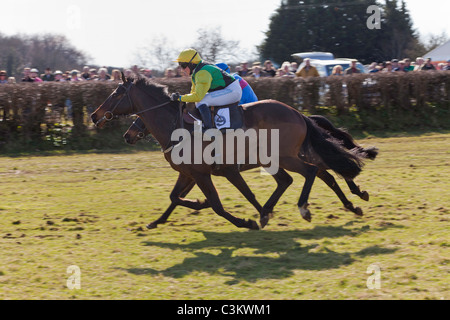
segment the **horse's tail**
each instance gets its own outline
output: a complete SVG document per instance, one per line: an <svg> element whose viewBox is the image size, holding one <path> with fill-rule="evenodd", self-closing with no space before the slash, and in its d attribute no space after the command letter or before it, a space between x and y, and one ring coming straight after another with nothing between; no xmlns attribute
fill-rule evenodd
<svg viewBox="0 0 450 320"><path fill-rule="evenodd" d="M356 143L353 138L345 129L341 128L336 128L326 117L319 115L313 115L308 117L313 120L318 126L324 129L334 138L338 140L342 143L342 146L349 150L353 150L360 154L365 158L372 160L374 160L378 154L378 148L372 147L364 148Z"/></svg>
<svg viewBox="0 0 450 320"><path fill-rule="evenodd" d="M354 179L362 170L364 157L353 149L351 150L347 150L342 146L340 142L325 130L320 127L313 121L307 117L303 116L307 126L307 133L301 151L307 161L316 164L320 162L341 176L346 179Z"/></svg>
<svg viewBox="0 0 450 320"><path fill-rule="evenodd" d="M360 147L362 152L366 154L366 158L371 159L369 160L374 160L378 154L379 151L378 148L374 147L364 148Z"/></svg>

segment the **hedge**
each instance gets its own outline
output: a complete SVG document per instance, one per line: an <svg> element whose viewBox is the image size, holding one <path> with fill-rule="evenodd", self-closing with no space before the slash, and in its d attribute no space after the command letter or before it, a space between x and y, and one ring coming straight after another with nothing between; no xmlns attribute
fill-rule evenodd
<svg viewBox="0 0 450 320"><path fill-rule="evenodd" d="M246 79L252 87L259 99L275 99L292 106L306 114L322 114L329 117L338 125L347 127L350 131L387 131L421 129L450 129L450 71L424 71L422 72L362 74L347 76L333 76L325 78L274 78ZM97 130L91 122L89 116L92 111L105 100L116 87L118 83L89 81L75 83L63 82L0 84L0 152L11 152L37 149L44 150L55 149L76 150L124 148L125 144L120 137L133 120L127 118L111 122L104 130ZM190 80L185 78L154 80L167 86L171 92L187 93L190 89Z"/></svg>

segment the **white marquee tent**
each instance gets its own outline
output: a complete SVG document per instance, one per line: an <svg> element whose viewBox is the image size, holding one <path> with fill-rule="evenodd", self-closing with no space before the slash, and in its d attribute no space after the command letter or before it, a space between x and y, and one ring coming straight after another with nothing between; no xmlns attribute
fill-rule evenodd
<svg viewBox="0 0 450 320"><path fill-rule="evenodd" d="M431 58L433 62L443 61L447 61L450 60L450 40L445 43L429 52L422 57L427 58Z"/></svg>

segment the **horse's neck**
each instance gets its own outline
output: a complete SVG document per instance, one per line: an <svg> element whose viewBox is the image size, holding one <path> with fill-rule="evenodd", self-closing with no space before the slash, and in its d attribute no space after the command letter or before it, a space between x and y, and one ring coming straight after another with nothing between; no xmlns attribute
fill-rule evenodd
<svg viewBox="0 0 450 320"><path fill-rule="evenodd" d="M171 141L171 136L172 132L176 129L177 123L177 112L175 107L171 104L149 111L141 115L141 117L145 125L148 130L163 148L167 147ZM151 106L142 105L142 110Z"/></svg>

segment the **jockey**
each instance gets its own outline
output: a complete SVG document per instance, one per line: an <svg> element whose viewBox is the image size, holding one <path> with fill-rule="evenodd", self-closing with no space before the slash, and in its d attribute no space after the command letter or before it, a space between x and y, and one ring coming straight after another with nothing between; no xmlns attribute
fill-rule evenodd
<svg viewBox="0 0 450 320"><path fill-rule="evenodd" d="M231 75L239 81L242 91L242 96L240 101L239 104L244 104L258 101L258 99L256 95L251 87L246 80L245 80L240 76L236 73L235 73ZM215 65L230 74L231 74L229 66L225 63L219 63Z"/></svg>
<svg viewBox="0 0 450 320"><path fill-rule="evenodd" d="M242 95L242 90L238 80L233 77L216 66L203 61L197 51L193 49L186 49L181 52L176 60L185 74L191 76L192 85L190 93L185 95L179 95L179 93L173 93L171 97L172 101L194 102L201 115L203 121L204 131L213 127L210 109L209 106L222 106L239 102Z"/></svg>

